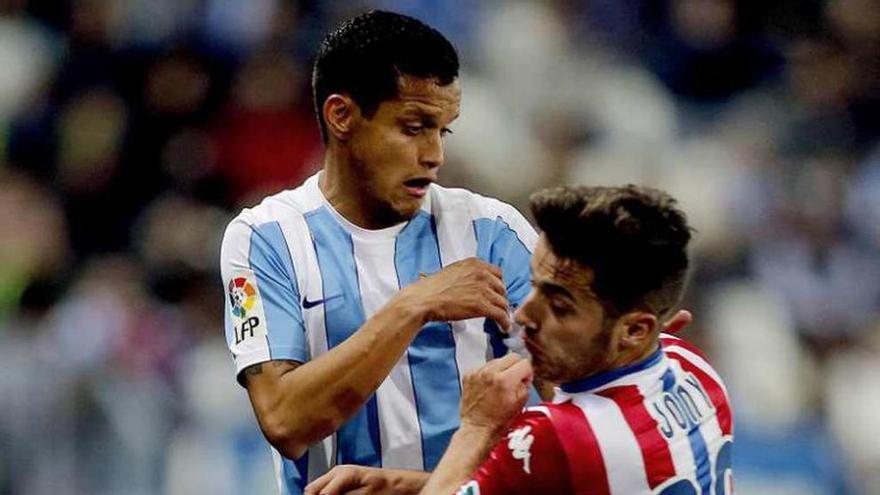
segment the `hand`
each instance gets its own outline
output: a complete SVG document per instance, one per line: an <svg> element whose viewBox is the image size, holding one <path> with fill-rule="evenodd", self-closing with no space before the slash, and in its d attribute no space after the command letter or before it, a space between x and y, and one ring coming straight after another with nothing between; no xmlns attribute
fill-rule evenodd
<svg viewBox="0 0 880 495"><path fill-rule="evenodd" d="M688 326L693 320L692 314L686 310L679 310L676 314L665 323L662 331L669 334L676 334Z"/></svg>
<svg viewBox="0 0 880 495"><path fill-rule="evenodd" d="M304 495L330 495L345 494L360 495L388 493L391 485L382 469L353 465L340 465L334 467L327 473L316 479L305 488Z"/></svg>
<svg viewBox="0 0 880 495"><path fill-rule="evenodd" d="M461 404L461 416L462 426L469 426L500 433L513 418L517 414L521 411L528 398L529 388L533 378L533 371L529 361L515 354L511 353L503 357L492 361L464 377Z"/></svg>
<svg viewBox="0 0 880 495"><path fill-rule="evenodd" d="M470 258L453 263L436 273L406 287L399 294L397 300L402 304L408 304L421 308L425 321L455 321L478 317L486 317L496 321L506 332L510 327L510 321L506 291L500 268L475 258Z"/></svg>

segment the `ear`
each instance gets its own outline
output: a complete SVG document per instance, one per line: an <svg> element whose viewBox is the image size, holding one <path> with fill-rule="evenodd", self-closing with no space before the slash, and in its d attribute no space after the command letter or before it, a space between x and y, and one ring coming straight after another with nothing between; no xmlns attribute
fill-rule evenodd
<svg viewBox="0 0 880 495"><path fill-rule="evenodd" d="M331 94L324 102L322 109L323 115L327 128L329 134L341 141L347 141L350 137L360 111L358 106L350 96L342 94Z"/></svg>
<svg viewBox="0 0 880 495"><path fill-rule="evenodd" d="M658 321L656 316L652 313L641 311L634 311L621 316L617 324L620 328L619 339L620 346L625 349L641 349L652 342L658 327Z"/></svg>

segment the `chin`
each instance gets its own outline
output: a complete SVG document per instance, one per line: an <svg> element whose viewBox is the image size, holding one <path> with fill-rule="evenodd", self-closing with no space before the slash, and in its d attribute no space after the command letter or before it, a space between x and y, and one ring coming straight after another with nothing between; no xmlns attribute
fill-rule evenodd
<svg viewBox="0 0 880 495"><path fill-rule="evenodd" d="M418 201L410 204L400 204L396 205L393 208L394 213L403 221L409 220L415 217L418 213L422 206L422 202Z"/></svg>

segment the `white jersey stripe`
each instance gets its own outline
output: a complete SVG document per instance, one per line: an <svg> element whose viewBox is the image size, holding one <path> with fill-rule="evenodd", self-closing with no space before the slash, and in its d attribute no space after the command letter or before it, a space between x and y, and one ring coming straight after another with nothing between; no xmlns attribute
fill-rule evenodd
<svg viewBox="0 0 880 495"><path fill-rule="evenodd" d="M420 436L418 416L415 405L415 398L409 364L408 356L405 352L376 392L379 419L383 426L380 430L382 450L382 466L389 468L423 470L421 442L412 442L412 438ZM394 237L378 239L362 239L353 234L355 257L365 318L371 318L386 302L386 294L397 290L398 284L394 263Z"/></svg>
<svg viewBox="0 0 880 495"><path fill-rule="evenodd" d="M573 401L584 413L591 425L603 458L614 462L610 464L606 462L608 482L611 493L630 494L649 494L650 490L645 473L645 468L640 447L622 412L613 400L590 394L583 394L573 396Z"/></svg>
<svg viewBox="0 0 880 495"><path fill-rule="evenodd" d="M447 266L453 263L474 255L477 248L477 241L472 229L463 229L461 225L467 225L472 221L468 210L464 208L449 208L441 211L435 216L435 220L442 265ZM452 329L456 346L455 350L456 360L459 370L459 379L469 372L485 363L488 350L488 338L483 329L484 318L478 318L469 320L452 322Z"/></svg>

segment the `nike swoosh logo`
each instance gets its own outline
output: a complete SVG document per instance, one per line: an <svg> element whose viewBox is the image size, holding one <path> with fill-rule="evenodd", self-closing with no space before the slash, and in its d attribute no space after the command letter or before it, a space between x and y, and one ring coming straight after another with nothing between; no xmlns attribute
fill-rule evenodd
<svg viewBox="0 0 880 495"><path fill-rule="evenodd" d="M342 294L338 294L333 296L327 297L313 301L309 301L305 295L302 301L302 305L304 309L309 309L325 303L334 299L339 298L343 296Z"/></svg>

